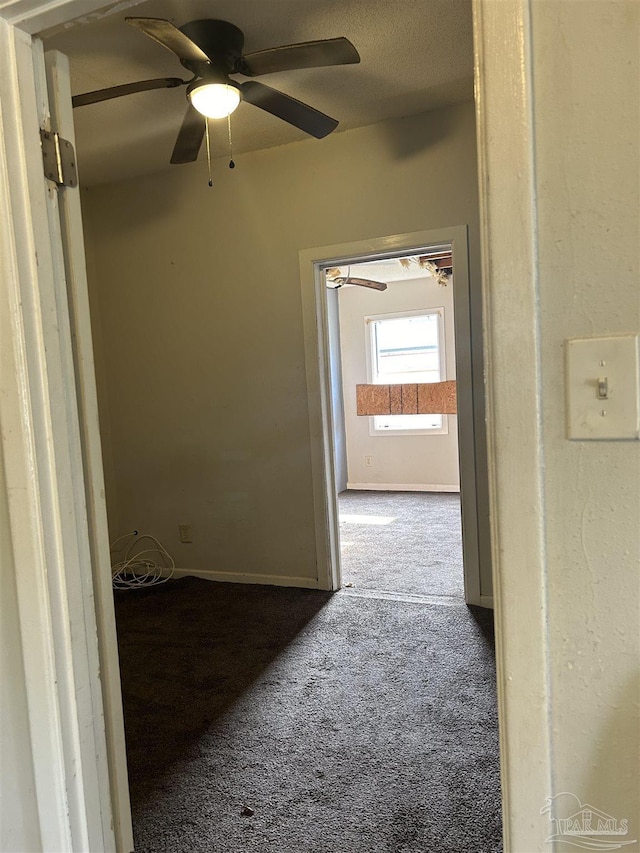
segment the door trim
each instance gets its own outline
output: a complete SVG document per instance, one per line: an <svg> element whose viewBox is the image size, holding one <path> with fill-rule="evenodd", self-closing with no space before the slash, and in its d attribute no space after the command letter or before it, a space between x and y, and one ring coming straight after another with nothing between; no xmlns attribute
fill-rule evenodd
<svg viewBox="0 0 640 853"><path fill-rule="evenodd" d="M103 566L92 550L88 491L102 475L102 460L93 452L95 469L83 477L87 460L81 457L78 395L92 389L79 387L73 366L71 316L65 270L58 192L45 182L38 129L50 126L43 44L29 35L105 6L91 0L55 0L51 2L0 2L0 124L0 192L3 214L0 225L0 299L3 324L3 360L0 366L0 410L5 476L2 486L9 504L9 547L15 568L21 659L24 675L31 754L23 759L33 767L35 790L20 793L35 804L41 849L77 851L86 850L127 852L133 849L128 788L113 777L116 761L126 770L123 732L114 727L112 714L105 715L108 674L98 659L105 642L96 625L100 586L90 572ZM115 731L121 756L108 751L107 740ZM117 662L115 639L108 651ZM110 570L105 583L110 597Z"/></svg>
<svg viewBox="0 0 640 853"><path fill-rule="evenodd" d="M505 851L547 850L548 823L539 818L540 807L553 795L548 650L549 633L543 490L544 465L541 400L536 193L534 155L535 128L531 34L531 0L473 0L476 108L483 287L483 320L487 393L487 425L493 592L495 598L497 679Z"/></svg>
<svg viewBox="0 0 640 853"><path fill-rule="evenodd" d="M33 43L28 35L0 19L0 93L2 100L0 158L0 180L3 190L1 291L9 364L2 363L0 408L11 548L16 571L17 600L37 808L43 849L52 850L115 849L93 595L75 381L71 351L72 344L56 192L44 178L39 131L49 120L42 42Z"/></svg>
<svg viewBox="0 0 640 853"><path fill-rule="evenodd" d="M103 712L105 720L109 788L113 810L114 831L120 847L127 850L133 847L133 839L126 754L123 708L111 571L111 563L93 346L80 192L78 188L58 192L58 213L56 225L61 230L72 345L73 366L69 365L75 376L81 455L77 460L76 486L78 503L86 499L86 517L89 549L85 548L85 563L90 565L101 678ZM68 58L56 50L44 53L51 120L58 133L76 148ZM106 791L102 791L102 799L106 799Z"/></svg>
<svg viewBox="0 0 640 853"><path fill-rule="evenodd" d="M334 422L330 390L330 351L327 292L322 271L328 266L336 266L416 252L432 245L451 244L454 258L454 314L456 345L456 371L458 386L458 428L463 536L465 601L482 606L492 606L492 599L481 594L480 579L476 470L469 293L468 233L467 226L452 226L441 229L415 232L302 250L299 254L304 333L316 538L316 559L318 583L321 589L334 590L340 588L340 565L336 476L334 460Z"/></svg>

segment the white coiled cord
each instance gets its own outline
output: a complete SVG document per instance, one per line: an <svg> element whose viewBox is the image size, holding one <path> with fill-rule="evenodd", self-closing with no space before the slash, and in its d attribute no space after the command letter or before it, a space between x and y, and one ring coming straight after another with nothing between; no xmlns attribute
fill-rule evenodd
<svg viewBox="0 0 640 853"><path fill-rule="evenodd" d="M135 589L144 588L166 582L173 576L175 568L175 562L163 545L154 536L133 531L118 538L109 546L112 559L112 583L114 589ZM134 551L142 540L151 540L156 547ZM161 564L149 556L153 554L161 557ZM121 560L113 562L115 553L121 554ZM124 543L117 547L120 542Z"/></svg>

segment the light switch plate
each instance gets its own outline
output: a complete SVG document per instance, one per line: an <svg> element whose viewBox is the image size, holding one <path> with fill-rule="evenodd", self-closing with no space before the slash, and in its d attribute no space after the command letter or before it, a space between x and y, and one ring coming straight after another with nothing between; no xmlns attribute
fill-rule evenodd
<svg viewBox="0 0 640 853"><path fill-rule="evenodd" d="M640 390L639 335L622 335L617 336L582 339L567 340L567 438L575 440L640 439Z"/></svg>

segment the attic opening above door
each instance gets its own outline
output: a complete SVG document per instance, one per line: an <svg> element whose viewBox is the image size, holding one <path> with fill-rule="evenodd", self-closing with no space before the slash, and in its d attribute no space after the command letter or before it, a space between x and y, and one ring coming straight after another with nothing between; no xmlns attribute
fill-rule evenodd
<svg viewBox="0 0 640 853"><path fill-rule="evenodd" d="M388 286L388 281L415 278L421 275L431 275L440 286L448 286L453 269L453 261L451 247L443 247L423 254L406 256L356 264L358 269L353 268L356 275L351 275L352 265L344 267L330 267L325 270L327 286L334 289L347 285L368 287L375 290L384 291Z"/></svg>

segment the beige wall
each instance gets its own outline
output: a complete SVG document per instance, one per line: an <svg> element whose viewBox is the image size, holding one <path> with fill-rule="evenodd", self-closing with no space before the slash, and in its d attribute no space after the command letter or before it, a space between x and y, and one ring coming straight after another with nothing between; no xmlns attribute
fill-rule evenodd
<svg viewBox="0 0 640 853"><path fill-rule="evenodd" d="M452 492L459 488L457 416L448 416L448 433L429 435L370 435L370 418L357 416L355 388L357 384L372 381L367 372L367 338L365 328L365 317L417 309L445 308L445 341L446 379L455 379L455 346L452 284L441 288L432 277L424 276L418 279L390 282L386 291L380 292L361 287L345 287L338 290L346 436L349 484L352 489L364 485L449 486ZM365 456L374 457L372 466L365 465Z"/></svg>
<svg viewBox="0 0 640 853"><path fill-rule="evenodd" d="M636 2L550 2L533 2L533 26L536 162L538 196L544 450L551 698L551 725L555 791L572 791L583 801L631 823L628 839L640 839L638 677L640 618L640 441L574 442L565 439L564 351L566 338L637 332L640 326L639 254L640 98L638 59L640 5Z"/></svg>
<svg viewBox="0 0 640 853"><path fill-rule="evenodd" d="M104 428L110 437L110 457L106 458L109 511L112 537L134 528L157 535L176 557L177 565L197 570L315 579L315 548L298 256L299 249L453 225L470 225L471 286L477 306L479 291L477 180L473 104L464 105L239 157L232 173L221 160L214 164L215 188L208 188L205 163L176 167L160 175L99 187L84 193L84 210L91 255L92 304L99 319L100 354ZM177 524L193 523L194 544L178 544Z"/></svg>

